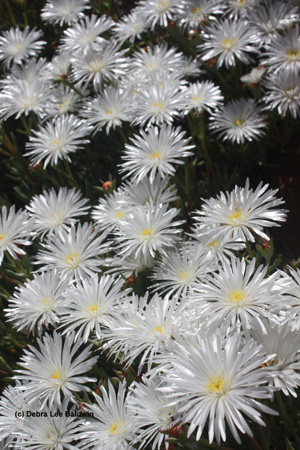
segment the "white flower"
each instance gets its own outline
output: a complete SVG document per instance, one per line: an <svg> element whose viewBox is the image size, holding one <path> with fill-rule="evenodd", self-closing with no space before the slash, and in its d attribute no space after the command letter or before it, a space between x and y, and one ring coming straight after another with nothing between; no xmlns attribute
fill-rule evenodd
<svg viewBox="0 0 300 450"><path fill-rule="evenodd" d="M265 80L264 87L266 91L263 97L263 101L267 104L266 109L273 110L277 108L278 112L282 117L286 116L288 110L294 119L300 116L300 73L295 73L287 71L282 71L279 73L270 74L268 78Z"/></svg>
<svg viewBox="0 0 300 450"><path fill-rule="evenodd" d="M95 132L100 130L105 126L108 135L111 127L115 129L118 126L122 126L122 121L131 121L132 110L128 93L122 90L112 87L108 87L97 97L88 103L84 112L84 116L85 116L89 125L93 126Z"/></svg>
<svg viewBox="0 0 300 450"><path fill-rule="evenodd" d="M38 275L34 275L33 280L29 280L22 286L18 286L13 296L9 301L8 308L5 310L8 321L13 321L13 326L19 330L23 330L35 333L35 329L40 336L42 331L50 325L55 326L59 321L59 313L62 309L62 305L61 301L64 290L68 288L68 281L60 279L59 274L55 271L48 271Z"/></svg>
<svg viewBox="0 0 300 450"><path fill-rule="evenodd" d="M16 120L23 114L27 115L32 111L42 119L46 114L46 107L51 98L50 84L37 76L33 81L29 81L22 79L17 79L11 82L11 79L4 80L2 83L3 88L0 94L1 107L0 116L4 120L13 115L16 115Z"/></svg>
<svg viewBox="0 0 300 450"><path fill-rule="evenodd" d="M121 363L126 362L126 367L130 366L136 358L140 357L139 364L139 373L142 369L144 364L147 364L148 371L153 363L154 356L165 352L167 342L174 339L174 335L178 334L181 328L181 321L183 321L182 307L177 305L178 300L175 295L171 300L167 297L163 298L155 294L150 300L147 292L145 296L140 298L134 295L127 298L126 305L121 311L116 310L115 315L108 322L108 328L105 334L105 339L104 350L108 349L110 356L114 355L115 359L121 358Z"/></svg>
<svg viewBox="0 0 300 450"><path fill-rule="evenodd" d="M296 74L299 74L300 68L300 44L299 27L297 24L294 28L290 28L284 35L278 34L274 37L266 47L265 59L263 59L261 63L269 66L269 70L276 73L283 70L289 72Z"/></svg>
<svg viewBox="0 0 300 450"><path fill-rule="evenodd" d="M255 51L254 47L249 44L255 42L255 36L248 23L242 20L233 20L225 19L221 21L213 23L210 27L206 28L203 37L205 42L199 47L202 51L202 60L206 61L217 57L217 68L219 68L225 64L226 68L236 65L236 59L240 60L243 64L248 64L251 60L247 53Z"/></svg>
<svg viewBox="0 0 300 450"><path fill-rule="evenodd" d="M230 231L235 239L241 238L243 240L247 239L254 243L254 232L264 239L269 240L267 234L262 231L264 227L279 226L276 222L281 222L286 220L286 210L282 209L273 209L285 202L281 199L276 199L275 195L279 190L267 190L269 184L263 185L262 181L258 186L255 191L249 186L249 179L247 179L246 184L244 188L235 187L234 191L219 194L216 199L212 198L204 201L201 211L196 211L196 219L202 227L197 230L205 232L206 225L216 225L220 228L216 230L216 234L225 234Z"/></svg>
<svg viewBox="0 0 300 450"><path fill-rule="evenodd" d="M94 48L89 50L85 53L77 52L72 59L72 66L73 64L72 73L73 79L81 85L88 85L92 80L95 91L102 91L104 81L115 81L117 78L125 73L126 64L126 60L123 56L125 51L119 51L119 47L115 42L105 41L100 45L99 43L95 44Z"/></svg>
<svg viewBox="0 0 300 450"><path fill-rule="evenodd" d="M291 331L300 330L300 269L293 269L289 266L289 273L290 275L288 285L284 290L283 302L287 302L288 307L287 316L291 327Z"/></svg>
<svg viewBox="0 0 300 450"><path fill-rule="evenodd" d="M21 64L23 61L31 56L35 56L39 53L46 42L44 41L38 40L42 35L41 31L30 30L29 26L26 26L22 32L19 27L17 27L3 32L2 36L0 36L0 61L2 60L7 68L13 63L17 64Z"/></svg>
<svg viewBox="0 0 300 450"><path fill-rule="evenodd" d="M103 16L99 17L93 14L90 17L86 16L80 22L76 23L71 27L64 31L64 34L61 40L61 44L60 49L66 52L75 52L79 50L85 53L90 49L92 49L95 43L101 41L100 35L111 28L113 23L109 17Z"/></svg>
<svg viewBox="0 0 300 450"><path fill-rule="evenodd" d="M94 219L101 230L113 231L117 227L119 223L125 220L126 216L130 209L126 202L127 199L122 189L119 189L101 199L100 198L98 205L94 209L91 214L93 219Z"/></svg>
<svg viewBox="0 0 300 450"><path fill-rule="evenodd" d="M267 116L261 114L262 108L252 99L246 100L242 98L239 100L231 100L228 104L213 112L210 118L210 128L220 135L224 141L227 140L233 143L244 143L246 141L258 140L265 135L266 120Z"/></svg>
<svg viewBox="0 0 300 450"><path fill-rule="evenodd" d="M46 233L51 236L54 232L58 233L63 229L68 230L70 225L78 221L77 217L86 214L89 208L86 204L89 200L82 198L81 193L74 188L70 189L65 187L59 189L58 193L55 192L54 188L39 195L34 196L28 206L25 206L33 219L33 225L34 231L42 234L42 238Z"/></svg>
<svg viewBox="0 0 300 450"><path fill-rule="evenodd" d="M195 29L206 19L215 20L214 14L218 14L222 12L223 6L220 0L188 0L184 6L183 10L179 11L178 15L180 22L184 27L186 26L190 29Z"/></svg>
<svg viewBox="0 0 300 450"><path fill-rule="evenodd" d="M280 0L276 0L269 3L262 3L255 6L249 15L249 20L255 31L261 45L270 43L272 38L278 34L275 32L282 30L291 25L299 21L299 11L297 5L293 6L290 2L283 2Z"/></svg>
<svg viewBox="0 0 300 450"><path fill-rule="evenodd" d="M36 399L43 401L43 406L48 400L50 409L56 403L61 405L61 395L75 402L73 392L86 391L90 390L84 383L97 380L89 378L84 375L90 370L97 360L97 357L91 357L91 345L87 347L75 357L75 355L82 342L78 342L73 345L74 335L67 336L63 342L61 335L54 332L53 338L46 333L42 341L37 339L40 349L38 350L30 345L28 350L24 350L25 354L21 359L19 365L23 368L19 370L14 378L27 382L20 389L24 390L25 397L30 401Z"/></svg>
<svg viewBox="0 0 300 450"><path fill-rule="evenodd" d="M114 26L114 34L117 39L122 43L128 39L132 44L136 39L141 39L141 34L146 31L149 26L149 20L141 15L138 11L132 10L130 14L121 18Z"/></svg>
<svg viewBox="0 0 300 450"><path fill-rule="evenodd" d="M224 14L229 13L229 18L247 17L257 4L259 4L259 0L227 0L224 10Z"/></svg>
<svg viewBox="0 0 300 450"><path fill-rule="evenodd" d="M208 325L213 324L221 325L224 321L228 326L232 324L234 326L241 324L245 333L251 329L256 329L266 333L266 329L262 319L267 318L272 318L274 309L278 303L277 293L274 286L278 278L277 272L266 278L267 268L262 266L255 270L255 258L248 264L245 259L232 258L230 262L224 259L217 273L211 275L207 275L206 280L194 287L195 294L193 294L195 314L201 316L202 320L207 319Z"/></svg>
<svg viewBox="0 0 300 450"><path fill-rule="evenodd" d="M170 48L165 44L161 45L156 45L152 48L153 47L148 47L145 49L141 49L136 53L133 56L131 63L131 72L137 76L146 76L154 73L158 71L162 71L165 73L169 72L173 72L181 68L183 61L183 54L176 51L174 47Z"/></svg>
<svg viewBox="0 0 300 450"><path fill-rule="evenodd" d="M107 251L108 243L102 243L107 234L98 235L97 230L93 230L93 226L86 223L82 225L79 224L76 229L73 224L70 230L61 230L60 234L51 236L47 238L46 242L41 245L45 249L38 252L36 264L45 264L41 270L45 270L45 265L49 268L57 268L62 278L75 279L79 279L93 275L93 273L101 271L100 266L103 261L98 257Z"/></svg>
<svg viewBox="0 0 300 450"><path fill-rule="evenodd" d="M110 275L103 275L99 280L97 274L78 283L64 293L64 303L68 306L61 315L61 320L62 326L67 326L63 334L76 331L75 337L75 341L78 339L86 342L94 331L98 339L103 339L103 332L102 328L106 325L106 321L109 316L115 312L114 308L119 306L122 300L127 295L128 290L121 290L125 281L121 278L117 279Z"/></svg>
<svg viewBox="0 0 300 450"><path fill-rule="evenodd" d="M61 405L54 403L50 408L47 404L39 411L40 415L36 417L28 419L23 427L24 429L19 442L22 444L22 448L41 450L74 450L74 445L73 444L78 438L79 427L83 420L79 421L72 417L71 413L76 414L74 408L68 408L68 398ZM66 415L66 411L70 411L70 415Z"/></svg>
<svg viewBox="0 0 300 450"><path fill-rule="evenodd" d="M136 436L136 430L138 425L133 416L128 410L126 396L126 387L125 382L119 384L118 392L116 393L109 379L108 384L108 393L102 385L101 390L102 398L94 393L94 396L97 403L85 405L87 411L93 413L94 417L86 424L81 427L80 446L85 449L90 448L101 450L134 450L130 443Z"/></svg>
<svg viewBox="0 0 300 450"><path fill-rule="evenodd" d="M78 119L73 115L62 115L46 123L47 124L38 131L32 130L33 136L29 136L29 143L26 144L26 147L29 151L24 156L30 156L30 161L31 165L39 164L44 158L44 168L46 168L48 164L52 165L56 165L60 159L65 159L70 162L71 161L69 154L81 148L85 144L89 142L85 137L89 134L91 127L87 125L85 121Z"/></svg>
<svg viewBox="0 0 300 450"><path fill-rule="evenodd" d="M3 260L5 250L16 260L18 254L24 255L27 253L18 246L29 245L32 243L29 239L32 223L28 214L26 211L19 210L15 213L15 206L12 206L8 212L6 206L2 206L0 213L0 266Z"/></svg>
<svg viewBox="0 0 300 450"><path fill-rule="evenodd" d="M172 247L178 238L176 235L182 231L178 226L182 224L182 219L175 222L173 220L177 215L179 211L174 208L168 209L168 205L162 205L154 206L150 205L148 208L141 206L137 206L135 210L130 214L128 214L125 221L121 223L117 232L115 240L118 247L120 256L126 257L132 254L136 258L144 257L146 264L150 264L157 251L164 255L166 252L165 248Z"/></svg>
<svg viewBox="0 0 300 450"><path fill-rule="evenodd" d="M141 0L138 5L136 9L140 14L152 23L152 29L158 24L164 27L168 27L168 21L174 19L174 16L182 9L185 4L185 0L179 2L176 0Z"/></svg>
<svg viewBox="0 0 300 450"><path fill-rule="evenodd" d="M263 76L266 71L266 68L262 67L258 66L260 67L254 68L252 69L250 73L245 75L240 78L240 80L250 86L254 86L254 87L258 84L259 84Z"/></svg>
<svg viewBox="0 0 300 450"><path fill-rule="evenodd" d="M182 249L177 249L174 251L170 251L167 255L163 255L161 261L158 261L152 270L153 274L150 278L157 281L152 287L164 294L167 293L168 296L175 294L185 296L189 294L197 284L197 281L205 279L206 274L214 269L215 269L215 264L211 262L212 259L201 245L192 247L187 245Z"/></svg>
<svg viewBox="0 0 300 450"><path fill-rule="evenodd" d="M185 132L182 132L179 127L175 128L163 124L160 128L157 127L149 128L147 132L140 130L140 135L135 135L131 139L131 144L125 144L125 153L121 158L126 161L121 164L121 173L127 172L126 177L132 177L133 181L139 182L148 175L151 184L153 182L157 173L163 178L167 175L174 175L175 171L174 164L183 164L182 158L187 157L194 154L188 150L194 148L194 145L187 145L192 138L184 139Z"/></svg>
<svg viewBox="0 0 300 450"><path fill-rule="evenodd" d="M61 26L64 24L70 24L77 21L80 18L84 18L84 14L83 11L90 6L88 6L89 0L48 0L41 13L41 18L45 21L55 24L60 24Z"/></svg>
<svg viewBox="0 0 300 450"><path fill-rule="evenodd" d="M168 406L176 406L180 402L178 414L181 418L180 422L189 424L188 437L196 430L196 440L200 439L207 421L209 444L215 439L220 444L221 439L226 442L226 422L237 443L242 444L238 431L253 436L252 431L242 414L261 425L265 425L261 417L261 412L272 414L278 413L263 404L260 400L272 398L272 390L267 386L263 386L271 378L271 370L267 367L261 367L267 358L260 353L261 348L254 344L253 340L249 340L242 346L241 334L236 333L223 339L215 331L207 336L195 336L193 344L190 339L179 346L172 346L172 354L165 355L164 359L169 361L164 369L166 386L158 388L169 397Z"/></svg>
<svg viewBox="0 0 300 450"><path fill-rule="evenodd" d="M135 441L141 444L139 448L147 446L153 438L152 449L161 448L163 442L168 449L168 443L163 441L169 437L162 432L170 431L176 415L178 407L168 406L169 398L157 389L161 382L159 377L155 375L149 378L143 376L140 383L134 382L130 387L130 393L128 397L128 408L139 425L138 435Z"/></svg>
<svg viewBox="0 0 300 450"><path fill-rule="evenodd" d="M186 102L186 108L187 112L193 109L199 112L206 110L210 112L213 109L219 106L222 102L224 98L221 92L220 88L213 83L209 81L202 82L198 82L191 84L187 87L183 88L182 94L185 98Z"/></svg>
<svg viewBox="0 0 300 450"><path fill-rule="evenodd" d="M59 85L57 87L52 89L52 95L47 106L47 115L51 117L51 116L55 116L74 113L79 111L82 105L83 101L82 97L76 92L67 86Z"/></svg>
<svg viewBox="0 0 300 450"><path fill-rule="evenodd" d="M254 330L251 334L257 342L263 346L262 350L270 357L267 364L274 370L274 376L270 381L270 385L273 385L283 391L284 394L288 396L290 393L293 397L297 397L296 389L300 386L300 376L299 372L300 368L299 339L299 332L292 332L289 323L280 326L265 322L267 333L262 334Z"/></svg>

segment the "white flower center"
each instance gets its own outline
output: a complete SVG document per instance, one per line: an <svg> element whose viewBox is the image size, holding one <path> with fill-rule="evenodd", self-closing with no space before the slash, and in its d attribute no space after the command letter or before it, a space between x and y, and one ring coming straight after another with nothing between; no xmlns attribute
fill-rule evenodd
<svg viewBox="0 0 300 450"><path fill-rule="evenodd" d="M286 53L286 55L290 61L294 61L298 60L300 55L300 51L296 49L289 49Z"/></svg>
<svg viewBox="0 0 300 450"><path fill-rule="evenodd" d="M157 4L157 9L159 13L163 13L167 11L170 7L170 2L169 0L165 0L160 2Z"/></svg>
<svg viewBox="0 0 300 450"><path fill-rule="evenodd" d="M97 59L92 61L88 64L88 65L92 72L96 73L98 72L102 72L102 71L104 67L103 61L101 59Z"/></svg>

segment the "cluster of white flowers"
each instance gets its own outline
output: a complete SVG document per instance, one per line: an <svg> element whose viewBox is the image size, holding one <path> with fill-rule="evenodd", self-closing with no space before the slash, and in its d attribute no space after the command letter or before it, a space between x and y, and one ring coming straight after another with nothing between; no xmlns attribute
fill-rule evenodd
<svg viewBox="0 0 300 450"><path fill-rule="evenodd" d="M16 288L5 311L7 319L18 330L37 337L37 345L25 350L15 376L16 384L7 388L0 400L0 438L8 448L50 450L128 450L136 448L168 448L173 428L184 427L198 441L204 432L211 443L225 441L229 431L239 444L242 434L254 435L248 422L265 425L262 414L278 414L269 404L276 390L295 397L300 381L300 301L300 271L291 269L289 275L277 269L271 273L245 252L246 247L270 238L265 229L285 222L286 212L276 191L261 183L255 190L249 183L209 199L199 199L192 230L186 231L173 178L179 166L194 155L195 145L178 121L191 114L207 114L212 132L234 144L263 138L267 125L264 111L276 109L280 115L300 116L300 49L298 9L287 2L195 0L140 0L130 14L117 21L91 14L88 0L48 0L41 13L42 20L64 27L57 55L50 61L38 57L45 43L41 31L17 28L4 32L0 40L0 58L5 74L0 83L0 115L3 120L35 113L39 128L32 131L26 147L31 165L56 166L62 158L72 163L72 154L92 141L92 136L105 128L107 134L127 121L134 131L124 146L118 173L125 179L120 186L100 198L97 206L91 207L80 191L64 187L47 190L34 196L24 210L2 208L0 215L0 262L26 254L24 246L35 243L30 255L36 267L32 277ZM240 80L252 87L260 83L264 93L261 101L242 98L225 103L221 88L200 71L201 62L207 62L216 68L229 71L241 64L253 65L251 72ZM202 40L193 59L165 43L140 48L132 46L147 33L166 28L172 20L185 37L197 28ZM120 382L116 391L107 373L110 362L119 365L125 373L135 374L133 382ZM132 287L142 274L147 274L147 292L141 296L134 293ZM95 353L98 348L101 353L101 364ZM85 375L90 370L100 378Z"/></svg>

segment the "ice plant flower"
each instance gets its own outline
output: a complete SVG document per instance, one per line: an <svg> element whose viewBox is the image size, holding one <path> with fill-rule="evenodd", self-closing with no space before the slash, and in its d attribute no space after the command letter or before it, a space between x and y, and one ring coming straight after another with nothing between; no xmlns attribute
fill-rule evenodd
<svg viewBox="0 0 300 450"><path fill-rule="evenodd" d="M233 143L243 144L246 141L258 140L265 135L266 122L267 116L262 114L262 108L252 99L247 100L242 98L238 100L233 100L219 109L213 112L210 118L210 128L226 141L227 140Z"/></svg>
<svg viewBox="0 0 300 450"><path fill-rule="evenodd" d="M50 409L55 404L61 405L63 396L75 402L73 392L87 391L91 390L85 384L96 379L84 376L93 366L98 358L91 356L91 344L74 357L81 344L80 340L74 344L74 334L69 335L64 339L55 331L52 337L46 333L42 340L38 339L40 351L29 344L29 350L25 349L19 365L23 368L16 370L17 374L14 378L18 379L26 383L19 388L24 390L24 395L28 401L39 399L43 401L44 406L48 400Z"/></svg>
<svg viewBox="0 0 300 450"><path fill-rule="evenodd" d="M211 225L218 226L219 230L216 229L216 234L219 234L231 232L233 238L243 240L247 239L253 243L255 239L253 233L257 234L264 239L269 240L268 235L263 231L263 227L280 226L275 222L281 222L286 220L286 210L276 208L285 202L281 199L276 199L275 194L279 191L268 189L269 184L263 185L262 181L254 191L249 184L248 178L244 188L235 187L231 192L221 193L216 199L212 198L205 200L201 210L196 211L195 219L199 224L198 232L202 231L204 234L206 225Z"/></svg>
<svg viewBox="0 0 300 450"><path fill-rule="evenodd" d="M36 264L44 264L41 270L44 271L45 267L56 268L61 276L70 280L84 278L92 275L96 272L102 272L100 267L102 260L98 258L106 252L108 243L103 242L106 237L105 231L101 236L93 228L91 224L85 223L76 227L72 225L70 230L62 230L59 235L55 235L48 237L46 241L42 245L43 249L37 254L37 259Z"/></svg>
<svg viewBox="0 0 300 450"><path fill-rule="evenodd" d="M83 11L89 7L89 0L48 0L41 12L41 18L45 21L50 23L62 25L67 24L69 25L77 20L85 17Z"/></svg>
<svg viewBox="0 0 300 450"><path fill-rule="evenodd" d="M27 212L25 211L19 210L15 213L15 206L12 206L8 211L5 205L1 207L0 214L0 266L2 263L5 251L8 251L12 258L16 259L18 254L25 256L26 252L18 246L31 245L30 237L32 222Z"/></svg>
<svg viewBox="0 0 300 450"><path fill-rule="evenodd" d="M158 388L169 398L168 407L179 405L177 413L180 418L180 423L189 424L188 437L195 431L196 435L196 441L200 439L207 422L209 443L212 443L215 438L219 445L221 440L226 441L226 424L228 425L233 436L240 445L241 443L239 432L254 436L251 429L243 415L263 426L265 426L260 413L277 414L277 412L263 404L261 400L272 398L272 391L266 384L271 378L271 369L262 366L266 361L266 357L261 352L261 347L257 346L252 339L243 344L241 334L235 333L223 340L215 331L208 336L199 335L194 337L193 344L190 340L182 341L181 345L172 345L172 354L163 355L161 359L166 361L164 371L166 385Z"/></svg>
<svg viewBox="0 0 300 450"><path fill-rule="evenodd" d="M150 263L156 252L165 253L165 249L173 246L178 237L177 236L181 231L178 226L183 223L182 219L174 222L173 219L178 215L178 210L174 208L168 209L168 205L162 205L154 206L150 205L148 208L141 206L136 207L132 213L128 214L125 221L121 223L119 228L116 232L116 236L115 240L121 256L126 257L133 254L135 258L144 257L146 264Z"/></svg>
<svg viewBox="0 0 300 450"><path fill-rule="evenodd" d="M159 128L157 127L149 128L147 132L140 130L140 135L135 135L130 139L131 143L125 145L125 154L121 157L124 161L121 165L121 173L127 172L126 176L138 183L148 175L151 184L153 182L157 173L164 179L167 175L173 175L175 172L174 164L183 164L182 158L187 157L193 154L190 150L194 148L194 145L187 145L191 138L184 138L185 132L181 131L180 127L175 128L164 124Z"/></svg>

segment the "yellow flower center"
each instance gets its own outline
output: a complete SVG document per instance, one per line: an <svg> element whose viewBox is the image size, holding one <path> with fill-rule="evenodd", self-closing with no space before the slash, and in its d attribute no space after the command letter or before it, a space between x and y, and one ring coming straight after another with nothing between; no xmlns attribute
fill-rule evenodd
<svg viewBox="0 0 300 450"><path fill-rule="evenodd" d="M117 435L120 431L120 427L121 427L120 423L114 423L110 428L109 432L112 434Z"/></svg>
<svg viewBox="0 0 300 450"><path fill-rule="evenodd" d="M49 297L46 297L42 299L42 303L49 309L47 310L51 309L53 303L53 299Z"/></svg>
<svg viewBox="0 0 300 450"><path fill-rule="evenodd" d="M294 61L298 59L300 54L299 50L294 49L290 49L286 52L286 56L292 61Z"/></svg>
<svg viewBox="0 0 300 450"><path fill-rule="evenodd" d="M98 305L95 304L93 305L90 307L89 307L87 311L93 314L93 313L97 313L99 309L98 310Z"/></svg>
<svg viewBox="0 0 300 450"><path fill-rule="evenodd" d="M125 213L121 211L119 212L118 212L116 216L119 218L121 218L124 214Z"/></svg>
<svg viewBox="0 0 300 450"><path fill-rule="evenodd" d="M218 244L218 240L215 240L211 241L208 245L208 247L216 247Z"/></svg>
<svg viewBox="0 0 300 450"><path fill-rule="evenodd" d="M244 301L246 297L246 293L244 290L240 289L236 289L228 292L228 300L233 303L239 305Z"/></svg>
<svg viewBox="0 0 300 450"><path fill-rule="evenodd" d="M27 108L34 107L36 104L36 99L30 96L28 97L24 97L20 102L20 103L23 108Z"/></svg>
<svg viewBox="0 0 300 450"><path fill-rule="evenodd" d="M170 4L169 0L166 0L159 2L157 6L159 11L159 12L163 12L167 11L170 5Z"/></svg>
<svg viewBox="0 0 300 450"><path fill-rule="evenodd" d="M240 119L236 119L235 121L235 125L238 126L239 126L243 125L244 121Z"/></svg>
<svg viewBox="0 0 300 450"><path fill-rule="evenodd" d="M143 236L150 236L151 234L151 229L147 228L145 229L141 232L142 237Z"/></svg>
<svg viewBox="0 0 300 450"><path fill-rule="evenodd" d="M223 393L223 390L225 382L224 378L222 376L218 375L219 376L211 377L209 380L207 384L207 389L208 387L209 392L214 393L220 394Z"/></svg>
<svg viewBox="0 0 300 450"><path fill-rule="evenodd" d="M160 160L160 153L158 150L157 152L153 152L150 156L151 159L155 159Z"/></svg>
<svg viewBox="0 0 300 450"><path fill-rule="evenodd" d="M189 275L188 272L184 272L183 274L182 272L181 278L189 280L187 279L189 279Z"/></svg>
<svg viewBox="0 0 300 450"><path fill-rule="evenodd" d="M72 252L65 258L65 262L69 265L74 268L78 267L80 263L80 256L78 252Z"/></svg>
<svg viewBox="0 0 300 450"><path fill-rule="evenodd" d="M161 102L157 102L153 104L154 109L158 111L161 111L163 107L163 103Z"/></svg>
<svg viewBox="0 0 300 450"><path fill-rule="evenodd" d="M104 66L103 63L104 62L100 59L96 59L89 63L88 66L91 70L91 71L96 72L101 72Z"/></svg>
<svg viewBox="0 0 300 450"><path fill-rule="evenodd" d="M61 378L61 371L59 371L61 370L57 371L51 375L51 378L55 380L60 380Z"/></svg>
<svg viewBox="0 0 300 450"><path fill-rule="evenodd" d="M236 211L232 213L229 217L229 220L234 223L236 223L237 220L241 218L242 212L239 210L240 211Z"/></svg>
<svg viewBox="0 0 300 450"><path fill-rule="evenodd" d="M222 46L226 49L232 49L235 43L234 39L230 38L227 38L225 39L221 42Z"/></svg>
<svg viewBox="0 0 300 450"><path fill-rule="evenodd" d="M199 7L195 7L192 9L192 13L194 14L198 14L200 12L200 8Z"/></svg>
<svg viewBox="0 0 300 450"><path fill-rule="evenodd" d="M156 327L155 326L155 330L159 332L160 333L162 333L162 326L160 325Z"/></svg>
<svg viewBox="0 0 300 450"><path fill-rule="evenodd" d="M7 242L7 234L5 233L1 234L0 235L0 246L5 245Z"/></svg>

